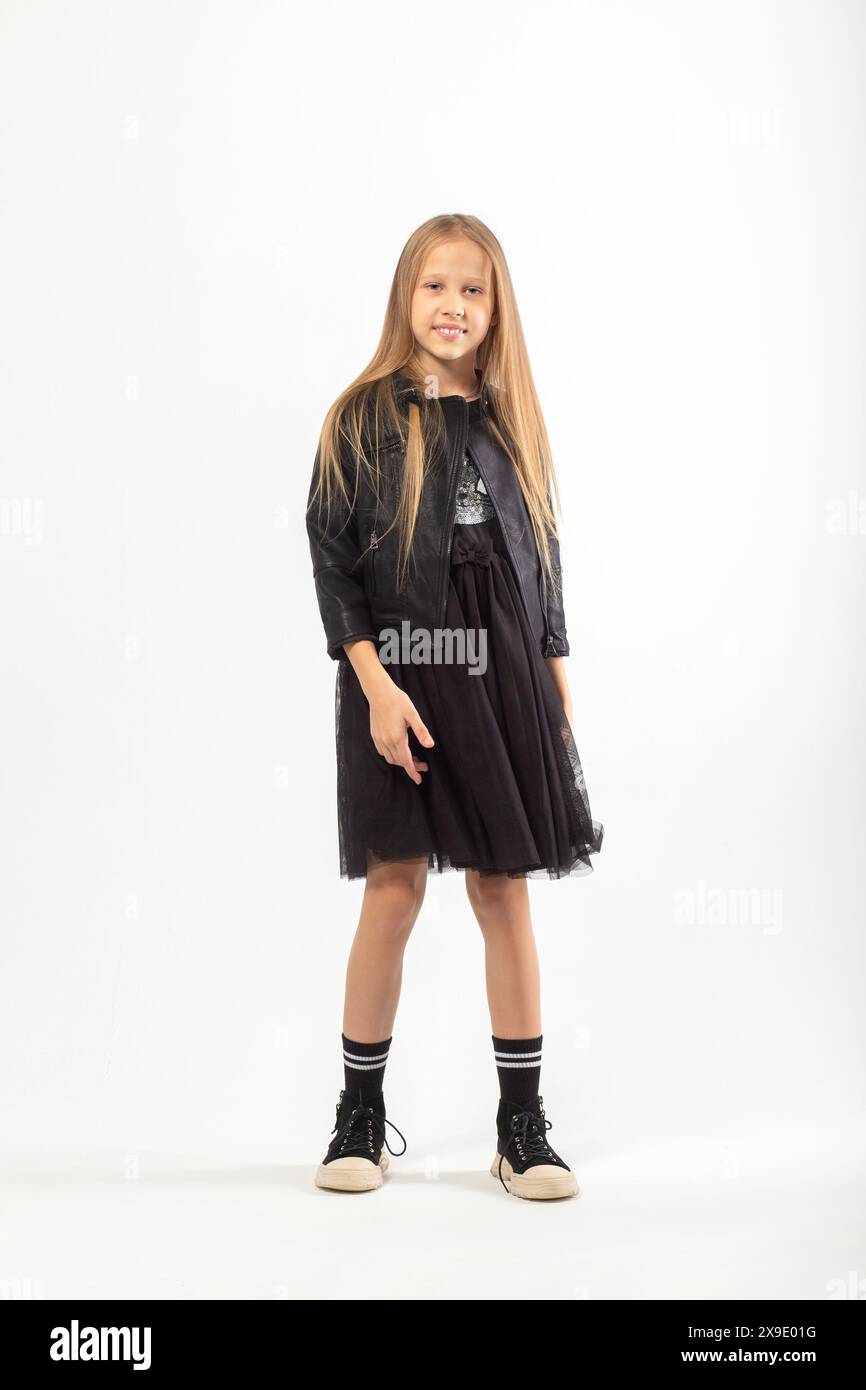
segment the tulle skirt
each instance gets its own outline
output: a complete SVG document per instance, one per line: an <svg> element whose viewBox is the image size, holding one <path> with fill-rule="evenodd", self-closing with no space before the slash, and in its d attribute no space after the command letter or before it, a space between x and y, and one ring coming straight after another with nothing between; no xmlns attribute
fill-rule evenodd
<svg viewBox="0 0 866 1390"><path fill-rule="evenodd" d="M470 661L386 664L390 677L408 694L436 743L424 749L411 729L407 734L412 753L429 765L419 784L377 752L371 736L369 706L350 662L337 664L336 729L340 876L360 879L376 863L424 859L433 871L476 869L482 875L556 879L592 871L590 857L601 849L604 826L592 818L579 756L561 701L527 617L496 517L480 523L455 525L447 598L446 629L468 633Z"/></svg>

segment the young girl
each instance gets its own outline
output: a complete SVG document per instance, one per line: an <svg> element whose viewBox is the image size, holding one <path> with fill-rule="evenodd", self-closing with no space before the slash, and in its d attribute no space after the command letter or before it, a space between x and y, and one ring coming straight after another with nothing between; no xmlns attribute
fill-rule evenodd
<svg viewBox="0 0 866 1390"><path fill-rule="evenodd" d="M428 870L463 869L469 900L485 940L486 980L500 1093L493 1173L514 1196L554 1199L579 1192L573 1172L549 1144L540 1088L542 1041L539 974L526 879L588 872L604 828L593 820L571 727L572 707L563 658L568 656L555 511L559 498L545 425L535 391L511 281L501 245L485 225L470 215L433 217L410 236L396 268L380 343L369 365L332 405L323 424L308 500L307 521L317 598L330 656L335 659L338 820L341 876L366 879L361 916L348 961L342 1036L345 1077L330 1145L316 1175L318 1186L356 1191L379 1187L388 1162L383 1081L399 996L404 949L423 900Z"/></svg>

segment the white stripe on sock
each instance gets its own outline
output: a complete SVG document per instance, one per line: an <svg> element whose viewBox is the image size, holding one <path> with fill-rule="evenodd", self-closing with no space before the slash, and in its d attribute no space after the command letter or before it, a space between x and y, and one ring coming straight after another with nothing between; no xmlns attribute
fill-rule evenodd
<svg viewBox="0 0 866 1390"><path fill-rule="evenodd" d="M344 1049L343 1054L344 1060L350 1062L382 1062L388 1059L388 1051L380 1054L366 1055L351 1054Z"/></svg>
<svg viewBox="0 0 866 1390"><path fill-rule="evenodd" d="M537 1051L521 1052L516 1051L508 1052L502 1052L496 1051L494 1054L497 1062L501 1059L505 1060L518 1059L537 1059L542 1057L542 1050Z"/></svg>
<svg viewBox="0 0 866 1390"><path fill-rule="evenodd" d="M350 1070L375 1070L384 1069L385 1065L384 1062L369 1064L360 1064L352 1062L348 1064Z"/></svg>
<svg viewBox="0 0 866 1390"><path fill-rule="evenodd" d="M540 1062L536 1061L529 1062L513 1061L506 1062L497 1060L496 1064L498 1068L540 1068Z"/></svg>

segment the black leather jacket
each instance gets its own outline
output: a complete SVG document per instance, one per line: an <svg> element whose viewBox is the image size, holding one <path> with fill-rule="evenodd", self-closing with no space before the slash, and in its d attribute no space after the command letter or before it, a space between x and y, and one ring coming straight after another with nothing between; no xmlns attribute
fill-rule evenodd
<svg viewBox="0 0 866 1390"><path fill-rule="evenodd" d="M445 420L447 445L429 460L413 541L409 572L402 593L396 587L397 527L384 534L395 513L387 504L398 495L404 452L399 436L379 437L378 460L382 481L379 499L363 468L352 513L338 493L332 501L330 521L312 498L317 479L318 455L310 485L306 518L317 598L330 657L346 659L343 642L366 637L378 644L380 631L387 626L401 632L401 623L408 619L412 630L444 628L458 478L464 451L468 446L495 509L534 634L544 657L570 655L561 592L561 562L556 535L549 536L557 587L544 595L540 562L531 523L514 469L487 429L483 418L490 408L489 388L483 387L479 422L470 428L468 401L460 395L439 398ZM419 388L402 375L395 376L395 389L401 412L407 413L410 399L423 400ZM350 498L355 495L355 467L349 458L343 457L344 477Z"/></svg>

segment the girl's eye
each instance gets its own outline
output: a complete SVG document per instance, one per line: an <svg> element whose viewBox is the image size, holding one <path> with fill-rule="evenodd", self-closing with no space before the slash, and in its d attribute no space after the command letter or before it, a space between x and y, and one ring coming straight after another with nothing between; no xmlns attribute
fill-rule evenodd
<svg viewBox="0 0 866 1390"><path fill-rule="evenodd" d="M477 295L483 294L484 292L482 288L477 286L467 287L467 292ZM424 288L433 289L437 289L442 287L440 282L427 282L424 286Z"/></svg>

